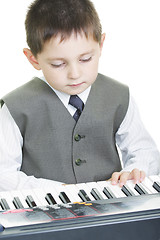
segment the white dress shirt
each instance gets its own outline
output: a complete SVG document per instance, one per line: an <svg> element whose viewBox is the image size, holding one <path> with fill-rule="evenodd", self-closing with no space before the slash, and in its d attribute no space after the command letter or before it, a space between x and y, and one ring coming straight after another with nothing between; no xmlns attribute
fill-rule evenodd
<svg viewBox="0 0 160 240"><path fill-rule="evenodd" d="M137 107L132 97L130 97L128 110L124 119L116 134L116 143L119 149L120 149L123 169L122 171L130 171L135 168L138 168L145 171L147 175L159 174L160 170L160 155L154 142L144 127L140 119ZM23 139L20 131L14 120L11 115L5 103L0 110L0 191L8 190L12 189L33 188L44 188L48 187L50 188L56 184L62 184L62 183L51 180L40 178L36 178L33 176L27 176L24 172L20 171L22 163L22 153ZM76 110L74 107L68 104L70 95L58 91L52 88L68 110L73 117ZM79 96L85 104L87 100L91 87L90 87L83 92ZM44 77L41 79L45 81Z"/></svg>

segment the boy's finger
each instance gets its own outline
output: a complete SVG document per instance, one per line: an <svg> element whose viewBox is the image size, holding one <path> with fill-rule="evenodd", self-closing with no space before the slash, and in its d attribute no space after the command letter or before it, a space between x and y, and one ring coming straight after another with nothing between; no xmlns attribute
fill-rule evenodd
<svg viewBox="0 0 160 240"><path fill-rule="evenodd" d="M129 179L133 179L133 180L136 185L139 181L140 183L140 171L137 169L133 169L131 173L130 174Z"/></svg>
<svg viewBox="0 0 160 240"><path fill-rule="evenodd" d="M142 182L145 178L146 175L144 171L140 171L140 182Z"/></svg>
<svg viewBox="0 0 160 240"><path fill-rule="evenodd" d="M111 180L111 184L116 185L118 182L119 178L121 174L120 172L114 172L112 175Z"/></svg>
<svg viewBox="0 0 160 240"><path fill-rule="evenodd" d="M125 172L121 174L119 182L119 186L122 187L125 183L126 185L126 183L129 178L130 172Z"/></svg>

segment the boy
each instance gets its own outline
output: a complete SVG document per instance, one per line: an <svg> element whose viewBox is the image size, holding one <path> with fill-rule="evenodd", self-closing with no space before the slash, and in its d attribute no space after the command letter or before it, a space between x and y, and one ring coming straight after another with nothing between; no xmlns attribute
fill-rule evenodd
<svg viewBox="0 0 160 240"><path fill-rule="evenodd" d="M84 182L111 179L113 184L120 182L120 187L129 179L133 179L135 183L144 179L146 174L158 174L160 167L160 157L155 145L141 123L136 107L129 93L128 87L98 73L98 65L105 37L102 33L100 21L92 3L88 0L36 0L30 7L26 19L26 25L27 41L30 49L24 49L24 53L31 64L38 70L42 70L44 76L40 79L36 78L1 99L1 106L1 140L1 167L0 186L1 190L51 186L55 184ZM122 151L123 171L117 149L117 144Z"/></svg>

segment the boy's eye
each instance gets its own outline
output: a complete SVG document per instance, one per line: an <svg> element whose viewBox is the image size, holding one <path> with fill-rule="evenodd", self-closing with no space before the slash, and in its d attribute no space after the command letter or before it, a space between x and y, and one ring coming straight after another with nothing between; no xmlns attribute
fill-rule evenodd
<svg viewBox="0 0 160 240"><path fill-rule="evenodd" d="M88 57L80 59L81 62L88 62L92 60L92 59L91 55L90 57Z"/></svg>
<svg viewBox="0 0 160 240"><path fill-rule="evenodd" d="M66 64L64 63L57 63L53 64L52 62L51 66L55 68L59 68L64 66Z"/></svg>

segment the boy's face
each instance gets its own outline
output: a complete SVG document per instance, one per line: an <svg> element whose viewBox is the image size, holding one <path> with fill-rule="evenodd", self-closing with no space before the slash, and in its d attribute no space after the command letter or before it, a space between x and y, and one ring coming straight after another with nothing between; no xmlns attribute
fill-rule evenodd
<svg viewBox="0 0 160 240"><path fill-rule="evenodd" d="M34 67L39 70L41 69L48 83L55 89L68 94L71 95L79 94L89 87L96 79L98 71L98 67L99 59L101 54L103 43L105 37L106 36L102 35L102 40L101 44L95 41L92 37L86 38L84 34L77 34L79 35L72 34L71 37L61 42L60 43L61 38L59 36L50 40L49 42L45 43L43 51L35 57L30 55L30 60L29 58L29 54L27 54L24 49L25 54Z"/></svg>

